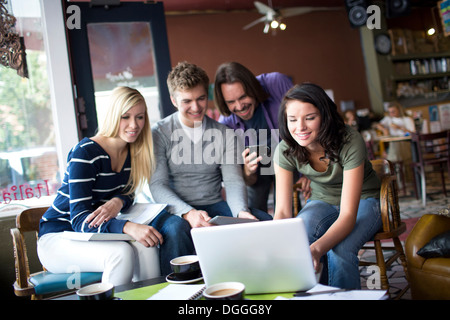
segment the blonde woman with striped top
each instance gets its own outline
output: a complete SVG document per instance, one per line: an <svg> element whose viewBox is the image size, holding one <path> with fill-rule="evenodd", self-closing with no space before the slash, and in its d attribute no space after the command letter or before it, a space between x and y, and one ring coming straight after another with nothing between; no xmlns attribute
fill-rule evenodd
<svg viewBox="0 0 450 320"><path fill-rule="evenodd" d="M150 225L142 225L123 220L115 219L120 212L125 212L133 204L134 196L150 179L154 168L153 147L152 138L145 100L137 90L126 87L118 87L112 93L108 110L103 124L94 137L82 139L69 153L67 168L62 185L52 205L44 215L40 223L38 250L39 257L43 265L51 272L64 273L75 266L82 272L103 272L102 281L118 285L137 280L152 278L161 274L157 246L164 247L164 238L163 225L172 216L164 210ZM137 242L111 241L82 242L65 239L62 235L64 231L99 233L126 233L133 237ZM185 252L173 252L175 257ZM170 262L164 261L165 266ZM165 257L169 260L173 257Z"/></svg>

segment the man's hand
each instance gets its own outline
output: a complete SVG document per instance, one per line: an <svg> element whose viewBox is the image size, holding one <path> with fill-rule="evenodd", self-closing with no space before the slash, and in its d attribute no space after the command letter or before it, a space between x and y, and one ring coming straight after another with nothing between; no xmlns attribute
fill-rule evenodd
<svg viewBox="0 0 450 320"><path fill-rule="evenodd" d="M239 218L251 219L258 220L256 217L249 212L245 211L240 211L238 215L238 219Z"/></svg>
<svg viewBox="0 0 450 320"><path fill-rule="evenodd" d="M250 154L250 150L251 149L247 148L242 152L242 155L244 163L244 169L243 171L244 175L244 179L247 185L252 185L256 182L257 178L256 174L258 167L259 163L262 159L264 157L260 156L258 157L256 152L254 152Z"/></svg>
<svg viewBox="0 0 450 320"><path fill-rule="evenodd" d="M193 209L183 215L183 218L188 221L190 225L192 228L201 227L211 226L211 225L208 221L211 219L206 211Z"/></svg>

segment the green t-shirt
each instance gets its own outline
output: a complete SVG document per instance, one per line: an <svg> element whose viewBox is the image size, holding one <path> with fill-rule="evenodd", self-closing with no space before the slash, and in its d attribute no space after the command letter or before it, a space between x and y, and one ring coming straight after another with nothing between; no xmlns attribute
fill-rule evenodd
<svg viewBox="0 0 450 320"><path fill-rule="evenodd" d="M334 205L340 205L341 192L343 181L343 171L352 169L359 166L364 161L364 177L361 199L374 198L379 198L380 188L380 181L367 156L367 151L365 143L360 133L347 126L347 132L348 142L342 148L339 154L340 158L340 162L329 165L325 172L319 172L313 169L309 164L299 164L298 160L291 157L286 157L284 152L288 147L287 143L283 141L277 146L274 156L274 161L282 168L291 171L297 170L311 180L311 200L321 200Z"/></svg>

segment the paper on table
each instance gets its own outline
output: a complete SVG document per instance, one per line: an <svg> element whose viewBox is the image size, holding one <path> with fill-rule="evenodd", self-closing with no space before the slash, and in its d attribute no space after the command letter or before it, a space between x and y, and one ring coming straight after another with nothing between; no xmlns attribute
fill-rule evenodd
<svg viewBox="0 0 450 320"><path fill-rule="evenodd" d="M385 298L386 294L386 290L352 290L348 291L344 291L332 293L327 293L301 297L295 297L289 299L293 300L381 300ZM309 293L316 292L333 290L338 288L318 284L308 291ZM277 297L277 299L285 299L282 297Z"/></svg>
<svg viewBox="0 0 450 320"><path fill-rule="evenodd" d="M157 293L148 298L147 300L192 300L198 298L205 288L204 284L170 284L162 289Z"/></svg>
<svg viewBox="0 0 450 320"><path fill-rule="evenodd" d="M350 291L344 291L333 293L321 294L317 295L313 295L305 297L294 297L290 300L382 300L386 294L386 291L380 290L352 290Z"/></svg>

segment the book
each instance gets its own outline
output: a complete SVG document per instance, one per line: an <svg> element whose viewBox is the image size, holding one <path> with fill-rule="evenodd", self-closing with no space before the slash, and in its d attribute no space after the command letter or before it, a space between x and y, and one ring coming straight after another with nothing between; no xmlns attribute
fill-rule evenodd
<svg viewBox="0 0 450 320"><path fill-rule="evenodd" d="M72 240L81 241L131 241L135 240L129 235L124 233L88 233L69 231L64 231L63 234L64 238Z"/></svg>
<svg viewBox="0 0 450 320"><path fill-rule="evenodd" d="M136 203L125 213L119 213L117 219L123 220L127 220L135 223L142 224L149 224L162 210L166 208L167 204L145 203Z"/></svg>
<svg viewBox="0 0 450 320"><path fill-rule="evenodd" d="M135 223L142 224L148 224L167 206L166 204L144 203L136 203L125 213L120 213L115 219L123 220L127 220ZM67 239L82 241L130 241L134 240L130 235L122 233L88 233L69 231L64 231L63 235Z"/></svg>

